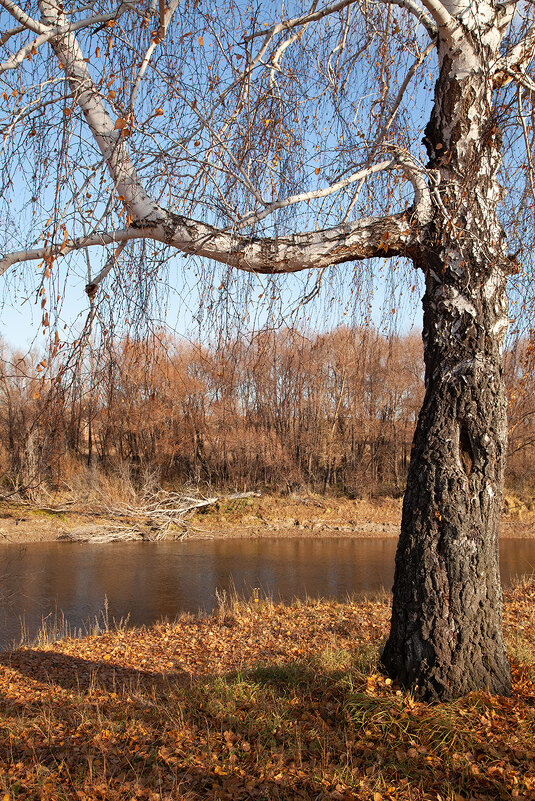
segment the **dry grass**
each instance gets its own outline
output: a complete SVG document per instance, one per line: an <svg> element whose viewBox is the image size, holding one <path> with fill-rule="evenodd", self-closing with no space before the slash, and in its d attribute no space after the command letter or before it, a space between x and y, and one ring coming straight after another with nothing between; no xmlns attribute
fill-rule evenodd
<svg viewBox="0 0 535 801"><path fill-rule="evenodd" d="M125 534L135 538L157 538L162 535L172 539L188 537L293 537L297 536L398 537L402 502L400 498L351 499L338 495L327 496L310 493L285 495L274 493L239 499L223 499L201 510L174 515L177 496L202 497L198 488L184 487L172 491L159 489L151 472L137 485L130 472L125 469L112 476L85 468L60 492L46 498L40 507L27 503L3 502L0 506L0 540L22 543L45 540L93 537L100 534L103 539L116 539ZM535 537L534 512L510 495L501 523L501 537ZM212 489L205 492L206 496L218 493Z"/></svg>

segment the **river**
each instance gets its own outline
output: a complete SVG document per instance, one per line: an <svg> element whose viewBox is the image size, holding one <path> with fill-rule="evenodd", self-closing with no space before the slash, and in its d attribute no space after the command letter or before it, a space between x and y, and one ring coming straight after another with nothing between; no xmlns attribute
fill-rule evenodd
<svg viewBox="0 0 535 801"><path fill-rule="evenodd" d="M287 538L191 540L182 542L91 544L46 542L24 546L4 545L0 546L0 647L7 647L20 640L23 626L27 637L34 637L47 615L49 624L59 610L72 627L83 627L101 615L106 604L110 621L128 618L130 624L149 624L164 617L172 619L180 612L211 611L217 603L217 593L236 591L246 598L256 592L278 600L290 601L296 598L323 597L342 600L350 595L369 596L391 589L396 539L306 538ZM535 566L535 540L505 539L500 543L500 563L503 586L507 586L523 575L533 573Z"/></svg>

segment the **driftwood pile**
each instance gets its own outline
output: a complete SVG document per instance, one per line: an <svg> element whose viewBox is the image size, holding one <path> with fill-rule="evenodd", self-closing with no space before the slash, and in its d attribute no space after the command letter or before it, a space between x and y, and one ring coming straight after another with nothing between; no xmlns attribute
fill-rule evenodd
<svg viewBox="0 0 535 801"><path fill-rule="evenodd" d="M221 496L195 498L171 492L159 492L139 505L127 504L107 505L94 514L107 519L117 519L117 523L85 524L60 534L57 539L79 542L104 543L115 541L143 541L154 542L166 539L171 531L173 540L187 538L190 529L188 520L194 512L220 502L235 500L261 495L257 492L237 493ZM63 510L55 509L54 511L73 511L68 509Z"/></svg>

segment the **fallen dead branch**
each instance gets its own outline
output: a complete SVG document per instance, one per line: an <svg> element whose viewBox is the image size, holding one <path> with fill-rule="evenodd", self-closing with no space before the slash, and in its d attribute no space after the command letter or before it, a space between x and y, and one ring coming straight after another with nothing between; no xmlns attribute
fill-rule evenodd
<svg viewBox="0 0 535 801"><path fill-rule="evenodd" d="M113 526L84 524L69 531L62 532L57 539L61 540L77 542L89 542L97 544L113 542L114 541L143 541L146 539L145 532L141 527L135 526L127 526L117 525Z"/></svg>
<svg viewBox="0 0 535 801"><path fill-rule="evenodd" d="M98 512L92 510L93 514L99 514L107 517L128 520L128 523L113 525L96 525L86 524L62 533L57 539L81 542L107 543L113 541L159 541L167 538L171 529L174 539L185 539L189 532L188 520L193 512L222 502L260 496L260 492L245 492L213 497L197 497L183 496L178 493L159 491L148 497L144 497L139 504L121 503L114 505L104 504ZM66 513L79 511L72 508L54 508L45 510L54 513Z"/></svg>

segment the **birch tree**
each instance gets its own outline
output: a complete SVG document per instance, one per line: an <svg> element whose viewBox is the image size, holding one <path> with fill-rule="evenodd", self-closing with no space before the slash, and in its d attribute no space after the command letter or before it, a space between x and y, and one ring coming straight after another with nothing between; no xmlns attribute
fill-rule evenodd
<svg viewBox="0 0 535 801"><path fill-rule="evenodd" d="M256 276L311 271L320 282L325 269L363 262L403 258L423 275L426 390L414 440L397 559L390 635L381 657L386 670L425 699L454 697L476 688L508 694L511 680L500 626L501 598L497 558L497 540L506 450L506 404L500 355L508 323L506 285L531 241L533 112L534 5L528 0L341 0L324 4L228 3L217 14L200 0L94 0L69 8L57 0L30 0L23 6L0 0L2 10L3 250L0 269L6 280L24 266L43 301L43 327L50 326L48 312L66 264L87 264L86 292L92 309L99 295L114 297L121 286L138 293L158 283L165 260L176 254L193 257L185 266L209 260Z"/></svg>

